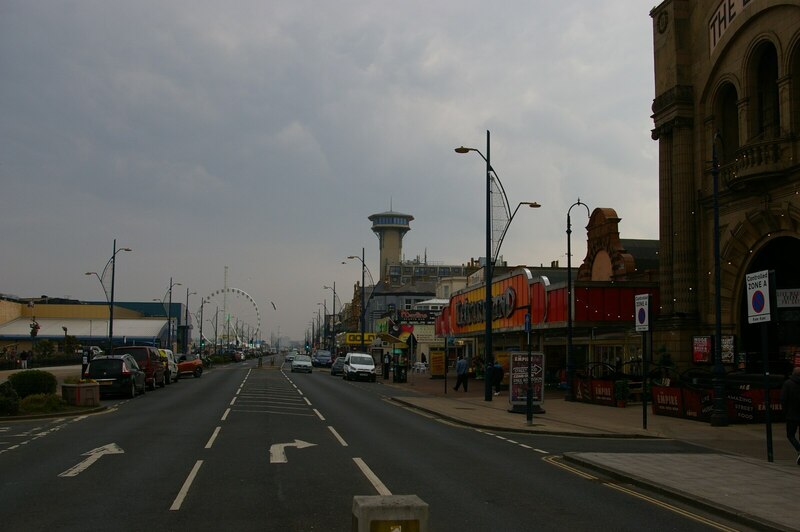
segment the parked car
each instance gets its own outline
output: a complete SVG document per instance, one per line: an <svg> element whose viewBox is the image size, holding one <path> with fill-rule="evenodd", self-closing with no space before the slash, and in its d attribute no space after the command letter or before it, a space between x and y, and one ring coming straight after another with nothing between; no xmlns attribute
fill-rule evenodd
<svg viewBox="0 0 800 532"><path fill-rule="evenodd" d="M295 357L299 354L297 350L293 350L288 352L285 356L285 361L288 362L292 362Z"/></svg>
<svg viewBox="0 0 800 532"><path fill-rule="evenodd" d="M202 358L198 355L190 354L178 354L177 365L179 374L192 374L196 379L202 376L204 370Z"/></svg>
<svg viewBox="0 0 800 532"><path fill-rule="evenodd" d="M363 353L348 353L345 358L343 366L343 378L346 380L367 380L372 382L376 382L375 364L371 355Z"/></svg>
<svg viewBox="0 0 800 532"><path fill-rule="evenodd" d="M83 377L95 380L98 384L100 396L120 394L133 398L137 393L144 394L146 390L145 372L140 369L134 358L130 354L122 355L100 355L93 358L89 363Z"/></svg>
<svg viewBox="0 0 800 532"><path fill-rule="evenodd" d="M159 353L166 370L165 381L167 385L173 382L177 382L180 376L174 354L170 349L159 349Z"/></svg>
<svg viewBox="0 0 800 532"><path fill-rule="evenodd" d="M306 355L296 355L293 359L291 363L291 372L305 372L312 373L312 362L310 357Z"/></svg>
<svg viewBox="0 0 800 532"><path fill-rule="evenodd" d="M316 367L331 367L333 362L331 352L326 350L317 350L312 357L312 365Z"/></svg>
<svg viewBox="0 0 800 532"><path fill-rule="evenodd" d="M344 362L345 358L343 357L338 357L333 363L331 367L330 374L333 376L339 375L343 375Z"/></svg>
<svg viewBox="0 0 800 532"><path fill-rule="evenodd" d="M166 385L166 371L157 348L150 346L124 346L113 349L113 355L120 355L129 354L136 360L137 364L145 373L145 380L148 387L153 391L156 386L163 387Z"/></svg>

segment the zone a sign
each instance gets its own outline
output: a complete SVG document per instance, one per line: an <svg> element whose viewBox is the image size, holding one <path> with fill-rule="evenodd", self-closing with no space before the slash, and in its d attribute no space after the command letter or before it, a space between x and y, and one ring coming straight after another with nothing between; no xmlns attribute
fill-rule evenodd
<svg viewBox="0 0 800 532"><path fill-rule="evenodd" d="M765 270L746 275L746 279L748 310L748 324L766 322L771 320L770 286L769 271Z"/></svg>

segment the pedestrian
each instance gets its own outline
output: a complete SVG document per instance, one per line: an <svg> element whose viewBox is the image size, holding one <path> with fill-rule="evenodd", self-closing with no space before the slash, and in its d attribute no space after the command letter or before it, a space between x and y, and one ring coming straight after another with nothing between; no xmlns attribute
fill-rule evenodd
<svg viewBox="0 0 800 532"><path fill-rule="evenodd" d="M504 373L503 369L499 362L495 360L494 364L492 367L491 376L495 389L494 395L497 396L500 394L501 384L503 379Z"/></svg>
<svg viewBox="0 0 800 532"><path fill-rule="evenodd" d="M456 365L457 380L455 386L453 389L457 392L462 383L463 385L464 392L468 391L468 365L466 359L459 353Z"/></svg>
<svg viewBox="0 0 800 532"><path fill-rule="evenodd" d="M28 352L26 351L22 351L20 355L21 367L23 369L27 369L28 365Z"/></svg>
<svg viewBox="0 0 800 532"><path fill-rule="evenodd" d="M783 411L785 415L786 429L786 434L789 441L793 446L798 454L796 462L800 466L800 442L797 438L798 429L800 426L800 367L795 367L789 379L787 379L783 385L781 392L781 402Z"/></svg>

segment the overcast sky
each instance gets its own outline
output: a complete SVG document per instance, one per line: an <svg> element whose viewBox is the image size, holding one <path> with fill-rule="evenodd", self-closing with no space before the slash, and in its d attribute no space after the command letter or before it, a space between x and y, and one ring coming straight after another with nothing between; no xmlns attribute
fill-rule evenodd
<svg viewBox="0 0 800 532"><path fill-rule="evenodd" d="M186 288L205 296L224 287L224 267L229 266L228 285L251 294L261 311L263 338L274 332L300 340L324 298L330 306L332 283L346 302L361 274L358 261L340 262L366 248L366 265L377 274L379 251L368 216L392 208L415 217L402 245L405 259L426 256L430 262L461 264L485 254L485 166L478 154L457 155L452 149L463 144L485 151L487 130L491 130L491 159L513 207L520 201L539 201L543 208L518 212L500 252L510 264L566 264L566 211L579 198L590 206L616 208L622 238L658 238L657 144L650 139L653 68L650 4L631 0L561 1L303 1L55 1L1 0L0 5L0 292L28 298L42 295L104 301L99 281L83 273L104 268L116 245L134 250L117 256L116 299L148 301L164 296L170 277L181 284L172 297L185 302ZM573 208L573 264L584 258L586 214ZM189 307L196 312L201 296L193 295ZM233 302L243 316L249 313L244 302Z"/></svg>

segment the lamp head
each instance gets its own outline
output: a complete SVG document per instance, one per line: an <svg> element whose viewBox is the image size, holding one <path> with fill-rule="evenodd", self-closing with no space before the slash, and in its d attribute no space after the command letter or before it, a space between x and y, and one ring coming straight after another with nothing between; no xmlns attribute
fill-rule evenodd
<svg viewBox="0 0 800 532"><path fill-rule="evenodd" d="M125 247L127 248L122 248L117 251L132 251L132 248Z"/></svg>
<svg viewBox="0 0 800 532"><path fill-rule="evenodd" d="M89 276L90 275L100 275L96 273L98 272L85 272L85 275Z"/></svg>
<svg viewBox="0 0 800 532"><path fill-rule="evenodd" d="M472 151L476 151L474 148L470 148L462 146L455 148L455 152L460 154L464 154L469 152Z"/></svg>
<svg viewBox="0 0 800 532"><path fill-rule="evenodd" d="M524 202L531 208L539 208L542 206L537 202Z"/></svg>

